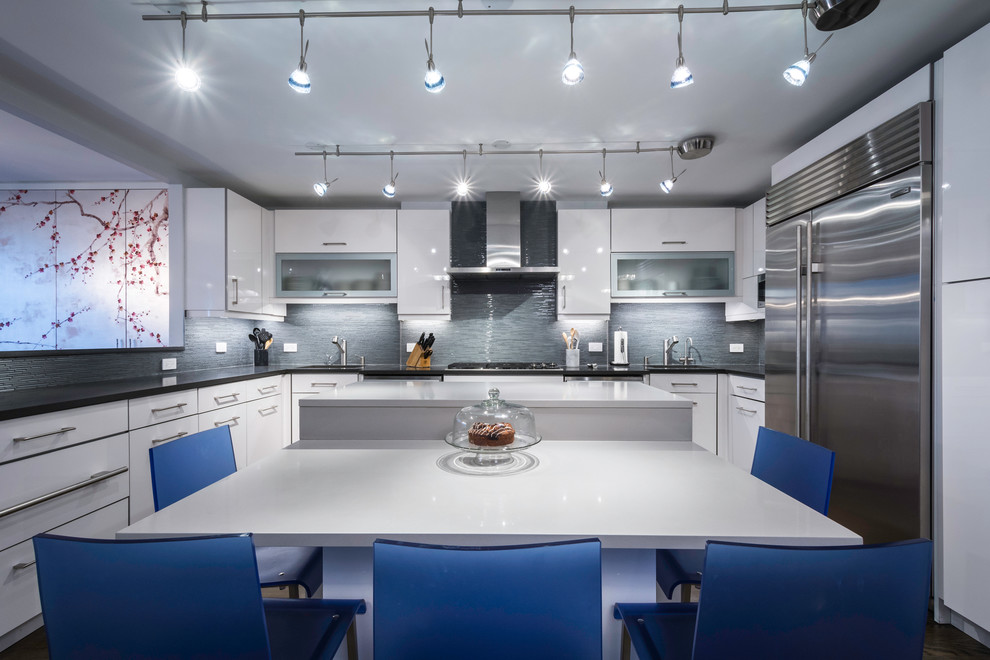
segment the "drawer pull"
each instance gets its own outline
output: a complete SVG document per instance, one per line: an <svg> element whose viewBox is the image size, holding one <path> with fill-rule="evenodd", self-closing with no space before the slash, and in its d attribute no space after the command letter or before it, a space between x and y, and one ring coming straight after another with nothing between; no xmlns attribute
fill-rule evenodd
<svg viewBox="0 0 990 660"><path fill-rule="evenodd" d="M739 406L736 406L736 410L746 413L751 414L755 414L758 412L755 410L747 409L743 407Z"/></svg>
<svg viewBox="0 0 990 660"><path fill-rule="evenodd" d="M229 399L236 402L239 395L239 393L233 393L231 394L214 396L214 400L217 405L220 405L224 399Z"/></svg>
<svg viewBox="0 0 990 660"><path fill-rule="evenodd" d="M188 435L188 432L183 431L177 434L164 438L152 440L152 445L156 445L162 443L177 439Z"/></svg>
<svg viewBox="0 0 990 660"><path fill-rule="evenodd" d="M334 382L314 382L310 384L313 387L336 387L338 383Z"/></svg>
<svg viewBox="0 0 990 660"><path fill-rule="evenodd" d="M263 415L266 413L272 413L277 412L278 406L277 408L277 404L272 406L264 409L260 409L258 412Z"/></svg>
<svg viewBox="0 0 990 660"><path fill-rule="evenodd" d="M34 565L37 561L33 560L29 562L21 562L14 565L12 567L13 570L22 570L30 567Z"/></svg>
<svg viewBox="0 0 990 660"><path fill-rule="evenodd" d="M664 245L684 245L688 242L687 241L662 241L663 246Z"/></svg>
<svg viewBox="0 0 990 660"><path fill-rule="evenodd" d="M275 385L265 387L261 388L257 388L260 395L261 394L266 394L277 390L279 386Z"/></svg>
<svg viewBox="0 0 990 660"><path fill-rule="evenodd" d="M238 415L231 418L223 421L214 422L214 426L217 427L225 425L235 425L239 419Z"/></svg>
<svg viewBox="0 0 990 660"><path fill-rule="evenodd" d="M17 437L13 438L13 442L22 442L65 433L71 431L76 430L76 427L63 427L63 428L50 432L24 437Z"/></svg>
<svg viewBox="0 0 990 660"><path fill-rule="evenodd" d="M754 391L752 392L758 391L758 388L738 385L737 384L736 388L747 391Z"/></svg>
<svg viewBox="0 0 990 660"><path fill-rule="evenodd" d="M323 242L322 245L325 246L346 246L348 242Z"/></svg>
<svg viewBox="0 0 990 660"><path fill-rule="evenodd" d="M687 293L682 291L665 291L661 294L664 296L687 296Z"/></svg>
<svg viewBox="0 0 990 660"><path fill-rule="evenodd" d="M188 404L183 402L170 406L162 408L155 408L151 409L152 414L157 414L171 410L175 410L176 409L180 410Z"/></svg>
<svg viewBox="0 0 990 660"><path fill-rule="evenodd" d="M700 385L697 383L687 383L673 382L672 381L671 386L687 386L696 387Z"/></svg>
<svg viewBox="0 0 990 660"><path fill-rule="evenodd" d="M58 497L86 487L101 482L128 471L128 466L123 466L116 469L99 472L93 475L88 479L83 481L60 489L47 494L0 511L0 519L31 507L48 501Z"/></svg>

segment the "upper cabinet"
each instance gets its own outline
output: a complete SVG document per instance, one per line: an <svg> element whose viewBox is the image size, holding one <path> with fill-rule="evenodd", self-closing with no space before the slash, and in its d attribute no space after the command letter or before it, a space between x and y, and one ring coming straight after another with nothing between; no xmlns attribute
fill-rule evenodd
<svg viewBox="0 0 990 660"><path fill-rule="evenodd" d="M953 282L990 277L990 207L987 203L988 164L990 160L990 123L986 120L990 107L990 72L986 67L990 52L990 28L985 27L946 51L944 57L943 102L938 106L941 110L940 124L942 129L941 246L942 282Z"/></svg>
<svg viewBox="0 0 990 660"><path fill-rule="evenodd" d="M275 253L387 253L396 251L396 210L275 210Z"/></svg>
<svg viewBox="0 0 990 660"><path fill-rule="evenodd" d="M765 318L765 312L759 303L762 284L762 276L765 272L766 220L766 199L762 198L753 204L743 209L739 209L736 214L737 294L741 295L741 301L726 302L725 313L726 321L753 321Z"/></svg>
<svg viewBox="0 0 990 660"><path fill-rule="evenodd" d="M652 209L613 209L611 217L611 248L613 252L731 252L735 250L735 208L656 208Z"/></svg>
<svg viewBox="0 0 990 660"><path fill-rule="evenodd" d="M450 282L446 271L450 261L450 210L400 210L397 214L397 257L398 287L397 310L400 320L424 318L450 319Z"/></svg>
<svg viewBox="0 0 990 660"><path fill-rule="evenodd" d="M582 209L578 210L558 210L557 215L558 238L557 245L557 263L560 269L557 286L557 313L559 319L594 318L607 318L610 313L611 298L610 281L610 211L606 209Z"/></svg>
<svg viewBox="0 0 990 660"><path fill-rule="evenodd" d="M192 316L222 316L281 320L285 314L285 304L274 302L274 285L273 214L235 193L223 188L186 189L186 314ZM217 246L226 245L225 259L217 259Z"/></svg>

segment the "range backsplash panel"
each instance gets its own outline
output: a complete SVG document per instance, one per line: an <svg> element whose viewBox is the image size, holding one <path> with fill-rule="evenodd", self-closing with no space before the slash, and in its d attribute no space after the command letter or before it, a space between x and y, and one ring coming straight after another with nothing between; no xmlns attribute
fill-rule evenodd
<svg viewBox="0 0 990 660"><path fill-rule="evenodd" d="M557 213L554 201L521 201L520 209L521 266L557 266ZM451 207L451 267L477 267L486 265L487 247L486 202L454 202Z"/></svg>

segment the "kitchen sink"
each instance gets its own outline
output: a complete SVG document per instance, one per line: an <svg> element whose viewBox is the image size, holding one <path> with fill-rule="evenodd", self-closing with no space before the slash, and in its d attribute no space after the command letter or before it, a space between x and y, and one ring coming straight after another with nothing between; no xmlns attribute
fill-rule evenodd
<svg viewBox="0 0 990 660"><path fill-rule="evenodd" d="M344 366L335 364L336 365L312 365L297 367L289 367L294 370L307 371L328 371L359 372L363 368L359 365L348 365Z"/></svg>

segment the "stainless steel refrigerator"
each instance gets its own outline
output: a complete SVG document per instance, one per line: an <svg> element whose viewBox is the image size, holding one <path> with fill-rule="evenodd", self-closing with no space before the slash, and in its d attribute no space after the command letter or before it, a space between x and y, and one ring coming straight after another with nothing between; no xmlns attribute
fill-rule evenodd
<svg viewBox="0 0 990 660"><path fill-rule="evenodd" d="M766 426L800 436L836 452L829 517L862 535L866 543L930 536L931 514L931 217L930 106L924 103L894 126L884 125L772 189L768 199L766 278ZM799 193L817 185L817 196Z"/></svg>

